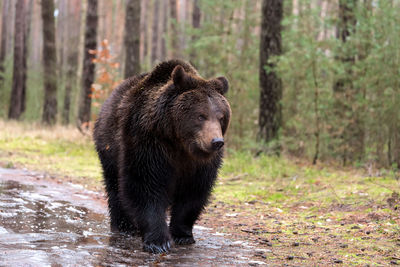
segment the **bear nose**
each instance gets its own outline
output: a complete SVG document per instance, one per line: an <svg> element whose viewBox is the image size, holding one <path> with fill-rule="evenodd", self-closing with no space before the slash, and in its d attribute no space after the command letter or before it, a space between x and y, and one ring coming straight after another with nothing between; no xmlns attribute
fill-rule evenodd
<svg viewBox="0 0 400 267"><path fill-rule="evenodd" d="M212 149L216 151L221 149L223 147L224 143L224 139L222 138L213 138L211 142L212 148Z"/></svg>

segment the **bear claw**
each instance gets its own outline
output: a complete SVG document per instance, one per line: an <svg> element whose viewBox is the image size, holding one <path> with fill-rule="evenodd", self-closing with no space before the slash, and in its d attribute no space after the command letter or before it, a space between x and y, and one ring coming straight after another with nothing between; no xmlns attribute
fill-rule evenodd
<svg viewBox="0 0 400 267"><path fill-rule="evenodd" d="M169 251L171 247L170 241L168 241L161 245L157 245L153 243L148 244L145 243L143 246L144 251L149 252L154 254L158 254L165 253Z"/></svg>
<svg viewBox="0 0 400 267"><path fill-rule="evenodd" d="M195 243L195 241L193 237L191 236L189 237L174 237L174 240L175 244L180 245L187 245Z"/></svg>

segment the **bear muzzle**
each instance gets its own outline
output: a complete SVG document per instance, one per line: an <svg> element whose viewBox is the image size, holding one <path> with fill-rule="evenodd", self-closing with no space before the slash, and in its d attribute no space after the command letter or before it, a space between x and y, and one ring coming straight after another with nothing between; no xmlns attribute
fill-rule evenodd
<svg viewBox="0 0 400 267"><path fill-rule="evenodd" d="M213 138L211 142L211 144L212 150L217 151L221 149L224 145L224 139L222 138Z"/></svg>

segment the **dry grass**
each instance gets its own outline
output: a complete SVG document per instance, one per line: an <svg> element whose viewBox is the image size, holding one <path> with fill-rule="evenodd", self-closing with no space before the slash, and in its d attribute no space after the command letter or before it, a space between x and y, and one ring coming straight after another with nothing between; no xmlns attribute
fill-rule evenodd
<svg viewBox="0 0 400 267"><path fill-rule="evenodd" d="M77 128L58 125L51 127L44 127L36 123L5 122L0 120L0 160L0 164L7 167L16 167L20 168L24 167L30 169L45 172L53 176L62 177L72 181L87 185L93 188L101 188L101 171L96 153L90 135L83 135Z"/></svg>
<svg viewBox="0 0 400 267"><path fill-rule="evenodd" d="M34 138L38 138L48 140L60 140L78 143L81 144L85 143L90 142L91 138L90 132L83 134L75 127L71 126L56 125L51 127L45 127L38 123L23 123L15 121L8 121L0 120L0 139L20 137L24 136Z"/></svg>

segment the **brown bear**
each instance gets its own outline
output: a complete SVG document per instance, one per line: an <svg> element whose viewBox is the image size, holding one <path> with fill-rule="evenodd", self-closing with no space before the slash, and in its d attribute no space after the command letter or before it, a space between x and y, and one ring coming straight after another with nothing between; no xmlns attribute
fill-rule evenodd
<svg viewBox="0 0 400 267"><path fill-rule="evenodd" d="M207 80L203 79L191 65L179 60L171 60L159 64L150 72L129 78L116 88L103 105L94 129L94 141L102 165L110 215L111 230L134 234L137 230L143 239L144 250L155 253L167 252L170 248L171 238L178 245L194 243L192 228L206 204L222 162L224 137L229 124L231 113L230 105L224 95L228 89L228 80L223 77ZM166 222L166 211L170 207L171 217L169 227Z"/></svg>

